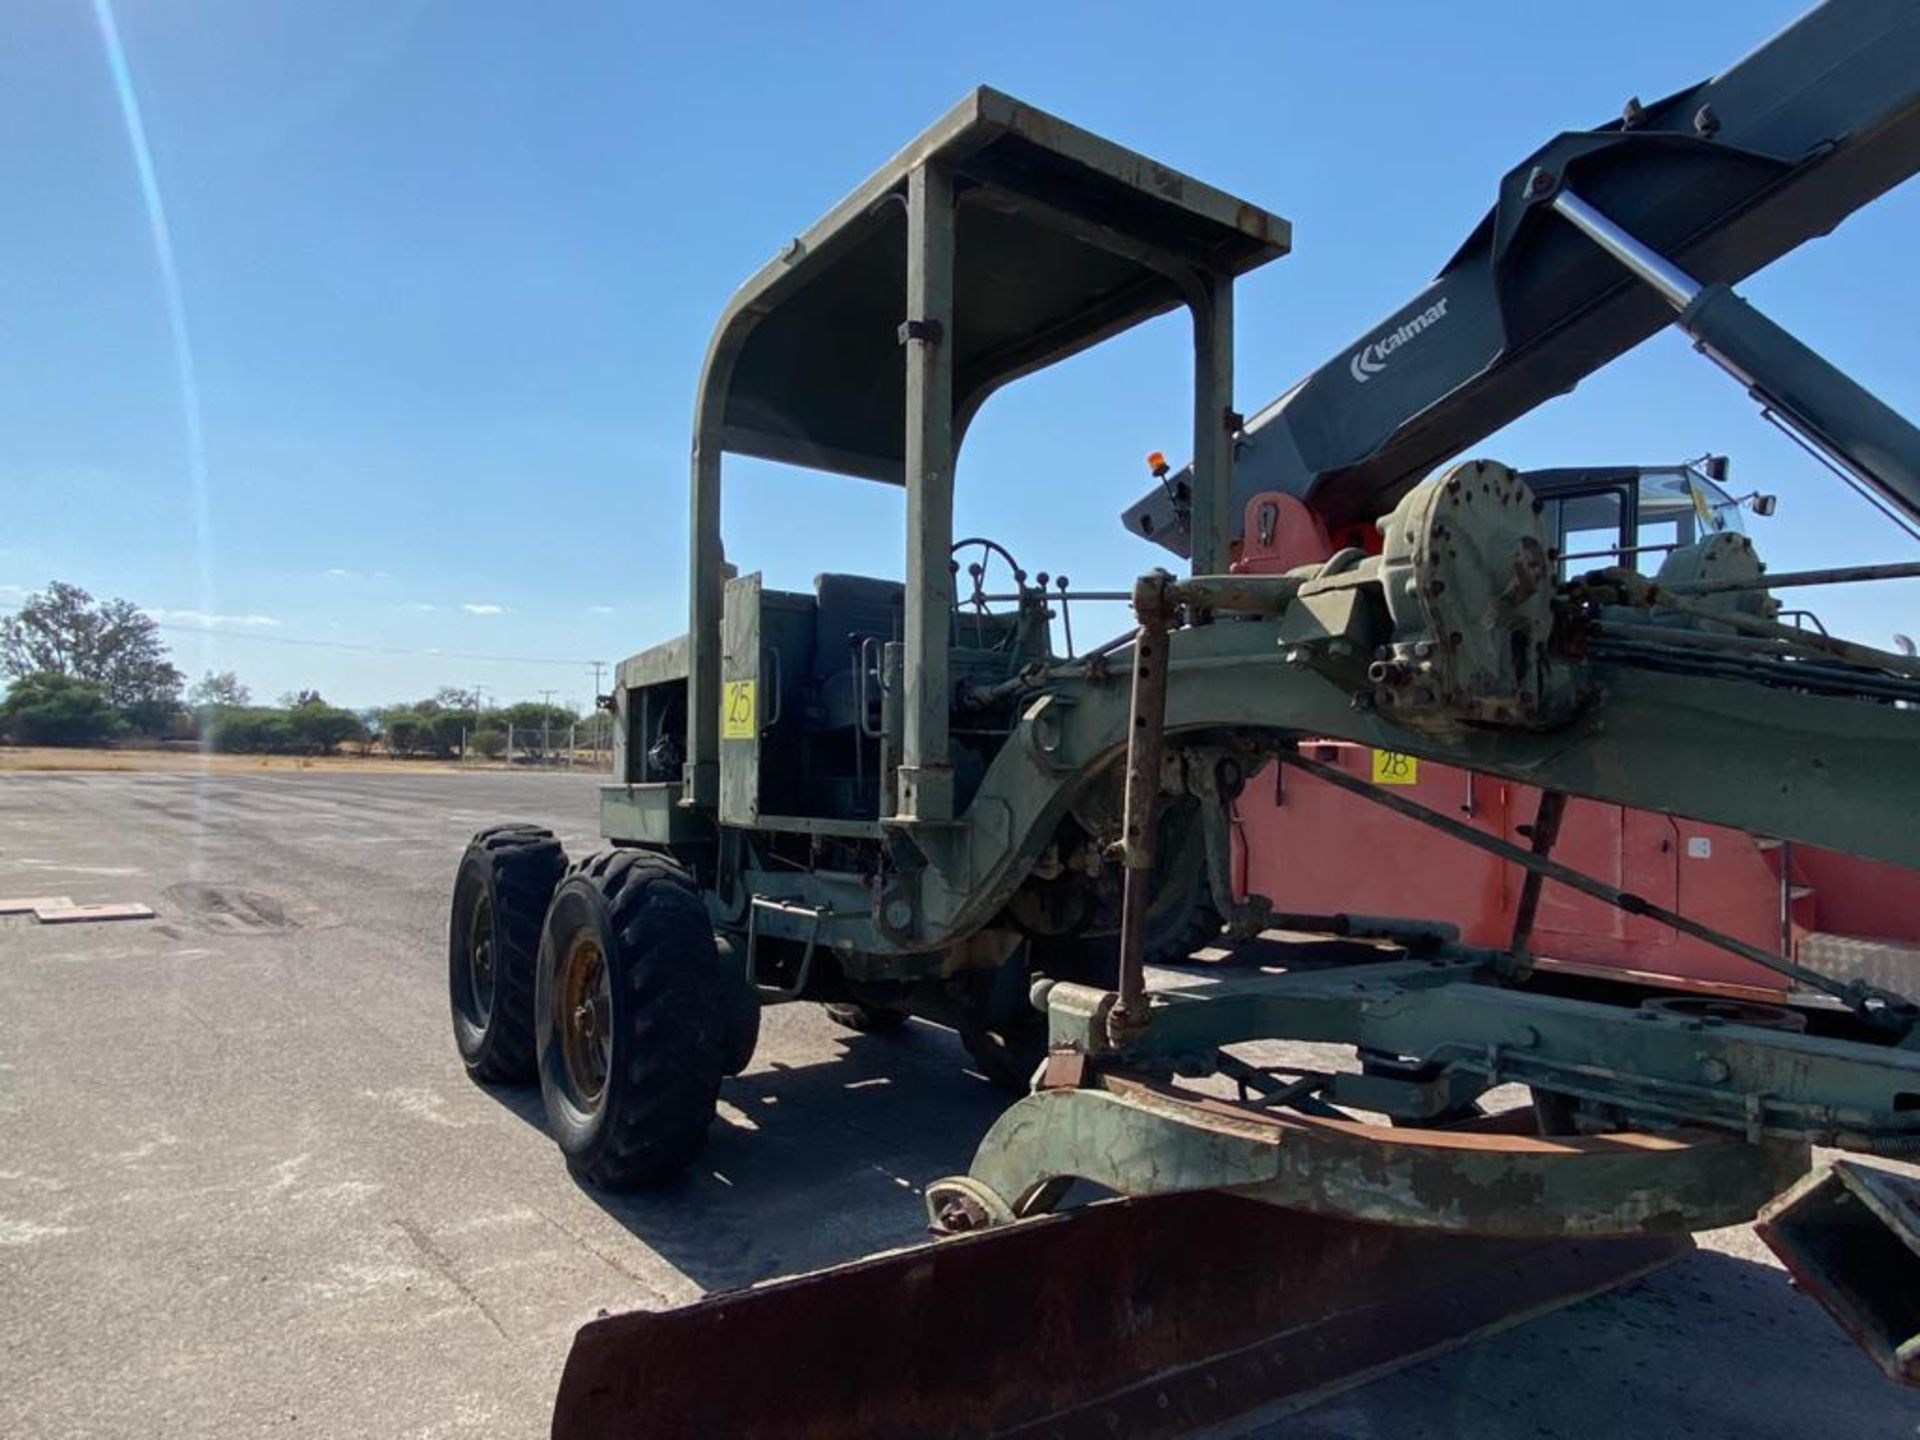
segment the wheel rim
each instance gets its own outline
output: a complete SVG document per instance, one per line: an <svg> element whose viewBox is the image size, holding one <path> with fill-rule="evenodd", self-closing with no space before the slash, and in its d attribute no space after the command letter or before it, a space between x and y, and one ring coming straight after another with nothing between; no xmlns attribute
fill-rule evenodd
<svg viewBox="0 0 1920 1440"><path fill-rule="evenodd" d="M567 948L555 989L555 1027L559 1038L568 1099L585 1110L596 1108L605 1090L611 1059L611 983L605 955L596 937L580 936Z"/></svg>
<svg viewBox="0 0 1920 1440"><path fill-rule="evenodd" d="M467 953L467 1010L470 1021L479 1029L484 1029L489 1022L495 999L497 976L494 913L491 898L483 889L475 900L469 924L469 941Z"/></svg>

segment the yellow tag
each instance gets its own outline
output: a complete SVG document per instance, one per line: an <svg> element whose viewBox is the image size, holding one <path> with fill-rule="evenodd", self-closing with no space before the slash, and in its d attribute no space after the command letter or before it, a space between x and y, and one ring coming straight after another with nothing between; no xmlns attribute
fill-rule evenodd
<svg viewBox="0 0 1920 1440"><path fill-rule="evenodd" d="M1711 506L1703 489L1698 483L1689 482L1690 497L1700 523L1705 527L1712 528L1713 519Z"/></svg>
<svg viewBox="0 0 1920 1440"><path fill-rule="evenodd" d="M752 739L757 738L755 681L727 681L723 685L723 712L722 739Z"/></svg>
<svg viewBox="0 0 1920 1440"><path fill-rule="evenodd" d="M1374 783L1382 785L1414 785L1418 783L1418 760L1415 756L1378 749L1372 750L1371 776Z"/></svg>

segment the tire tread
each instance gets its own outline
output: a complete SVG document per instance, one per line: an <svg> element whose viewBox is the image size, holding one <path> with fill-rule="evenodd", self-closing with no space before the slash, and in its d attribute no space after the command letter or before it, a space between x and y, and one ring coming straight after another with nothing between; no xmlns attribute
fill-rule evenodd
<svg viewBox="0 0 1920 1440"><path fill-rule="evenodd" d="M548 903L567 867L563 846L550 829L527 823L506 823L485 828L474 835L462 860L462 872L470 861L480 859L492 888L497 932L494 1005L479 1051L461 1056L470 1075L480 1082L523 1085L535 1079L534 991L540 934ZM456 907L461 892L456 885Z"/></svg>
<svg viewBox="0 0 1920 1440"><path fill-rule="evenodd" d="M722 1070L721 1019L712 969L718 965L705 904L686 871L664 853L638 848L619 848L589 856L574 867L573 876L598 890L606 906L608 925L623 951L613 981L626 987L630 999L615 1044L626 1051L625 1082L616 1098L610 1076L604 1130L586 1154L569 1156L571 1166L585 1179L610 1190L658 1184L686 1167L705 1145L715 1111Z"/></svg>

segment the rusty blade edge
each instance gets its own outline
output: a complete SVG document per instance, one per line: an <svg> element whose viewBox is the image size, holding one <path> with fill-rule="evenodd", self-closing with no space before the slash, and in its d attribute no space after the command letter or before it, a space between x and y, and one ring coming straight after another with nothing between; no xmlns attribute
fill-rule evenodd
<svg viewBox="0 0 1920 1440"><path fill-rule="evenodd" d="M1097 1204L1069 1214L881 1256L660 1312L636 1312L589 1323L577 1336L557 1396L552 1433L563 1440L721 1435L846 1440L906 1434L948 1440L993 1436L1111 1436L1115 1407L1125 1407L1124 1434L1177 1435L1280 1400L1298 1404L1645 1273L1688 1252L1687 1238L1566 1243L1438 1235L1284 1210L1216 1192Z"/></svg>
<svg viewBox="0 0 1920 1440"><path fill-rule="evenodd" d="M1640 1240L1546 1244L1517 1272L1481 1286L1409 1290L1402 1302L1383 1302L1362 1310L1344 1312L1167 1375L1153 1377L1074 1411L1002 1433L993 1440L1109 1440L1114 1433L1152 1440L1226 1438L1321 1403L1335 1395L1633 1282L1687 1257L1696 1247L1689 1236ZM1360 1360L1385 1337L1393 1352L1369 1365Z"/></svg>

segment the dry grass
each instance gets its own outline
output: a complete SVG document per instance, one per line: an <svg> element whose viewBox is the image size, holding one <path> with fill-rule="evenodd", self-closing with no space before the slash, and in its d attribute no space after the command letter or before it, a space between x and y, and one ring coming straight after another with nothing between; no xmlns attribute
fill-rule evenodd
<svg viewBox="0 0 1920 1440"><path fill-rule="evenodd" d="M179 773L250 773L262 771L318 771L360 773L449 773L465 768L497 768L436 762L341 756L318 757L206 754L187 749L78 748L0 746L0 772L57 771L145 771Z"/></svg>

